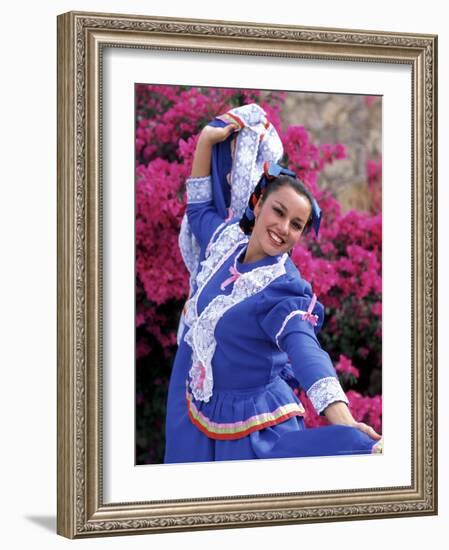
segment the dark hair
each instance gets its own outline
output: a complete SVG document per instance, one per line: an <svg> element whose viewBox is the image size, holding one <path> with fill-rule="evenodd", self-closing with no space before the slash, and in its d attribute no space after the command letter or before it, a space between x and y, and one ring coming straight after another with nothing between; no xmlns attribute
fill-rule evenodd
<svg viewBox="0 0 449 550"><path fill-rule="evenodd" d="M309 202L312 210L314 199L313 195L306 187L304 183L300 180L291 176L283 174L275 178L268 180L262 176L250 197L248 202L248 206L239 223L240 227L244 233L248 235L252 232L255 222L254 215L248 215L248 209L252 211L260 198L263 202L273 192L284 186L288 185L292 188L299 194L305 197ZM312 211L304 227L303 234L308 233L312 226ZM262 182L267 184L262 189Z"/></svg>

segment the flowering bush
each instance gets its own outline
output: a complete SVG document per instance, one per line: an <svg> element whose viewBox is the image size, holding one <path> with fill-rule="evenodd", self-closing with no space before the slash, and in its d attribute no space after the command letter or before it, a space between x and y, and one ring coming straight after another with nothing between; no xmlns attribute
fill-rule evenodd
<svg viewBox="0 0 449 550"><path fill-rule="evenodd" d="M349 401L349 408L355 420L366 423L371 426L379 433L382 431L381 419L382 417L382 400L381 395L376 395L372 397L365 395L365 396L354 390L348 390L346 394ZM351 385L356 383L360 376L360 372L345 355L340 355L339 361L336 363L335 367L340 376L340 381L345 385ZM305 418L305 423L307 427L316 427L329 424L325 416L319 416L316 412L307 395L303 390L297 389L295 392L298 396L303 404L306 411Z"/></svg>
<svg viewBox="0 0 449 550"><path fill-rule="evenodd" d="M263 108L282 139L285 151L284 163L301 177L315 195L324 213L319 238L307 235L291 256L305 279L309 280L318 298L326 306L326 320L319 337L334 363L356 419L365 421L381 431L381 264L380 161L373 161L367 165L367 175L373 199L373 210L367 213L352 211L343 214L338 202L332 194L319 188L318 177L325 166L346 157L345 145L339 144L314 144L304 126L286 125L281 118L281 108L286 94L281 92L262 93L256 90L245 90L172 86L136 85L136 265L137 463L158 462L162 461L165 402L171 361L176 350L176 332L180 312L188 294L188 273L182 261L177 242L180 224L185 210L185 180L189 174L199 132L210 120L236 106L256 102ZM307 412L306 423L310 426L326 423L325 418L317 416L306 396L300 393Z"/></svg>

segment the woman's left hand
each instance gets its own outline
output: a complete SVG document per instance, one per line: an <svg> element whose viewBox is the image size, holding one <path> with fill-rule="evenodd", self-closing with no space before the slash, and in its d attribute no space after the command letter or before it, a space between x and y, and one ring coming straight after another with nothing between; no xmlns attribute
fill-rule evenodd
<svg viewBox="0 0 449 550"><path fill-rule="evenodd" d="M359 422L355 420L346 404L342 402L333 402L323 412L331 424L337 424L349 426L358 429L376 441L381 439L382 436L377 433L372 427L362 422Z"/></svg>
<svg viewBox="0 0 449 550"><path fill-rule="evenodd" d="M379 440L383 437L377 433L372 427L362 422L357 422L355 421L353 425L356 429L358 429L370 437L375 440Z"/></svg>

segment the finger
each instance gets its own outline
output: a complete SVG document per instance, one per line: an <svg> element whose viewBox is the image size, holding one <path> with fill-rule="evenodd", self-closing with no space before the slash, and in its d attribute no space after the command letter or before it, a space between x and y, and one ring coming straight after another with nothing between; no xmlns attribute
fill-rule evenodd
<svg viewBox="0 0 449 550"><path fill-rule="evenodd" d="M228 125L227 128L228 133L236 132L240 130L240 127L237 125L233 123L232 123Z"/></svg>
<svg viewBox="0 0 449 550"><path fill-rule="evenodd" d="M370 426L364 423L359 423L358 425L358 429L359 429L364 433L373 439L377 440L381 439L381 435L380 435Z"/></svg>
<svg viewBox="0 0 449 550"><path fill-rule="evenodd" d="M380 440L382 436L377 433L373 428L370 428L368 434L371 438L376 440Z"/></svg>

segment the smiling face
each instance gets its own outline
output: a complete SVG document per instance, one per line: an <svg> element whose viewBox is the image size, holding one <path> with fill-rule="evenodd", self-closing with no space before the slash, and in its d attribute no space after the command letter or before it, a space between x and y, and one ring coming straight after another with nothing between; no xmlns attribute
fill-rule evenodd
<svg viewBox="0 0 449 550"><path fill-rule="evenodd" d="M299 193L289 185L285 185L272 192L263 200L260 199L254 208L255 222L245 257L245 262L253 262L268 256L275 256L290 251L298 241L311 214L311 204L305 196Z"/></svg>

